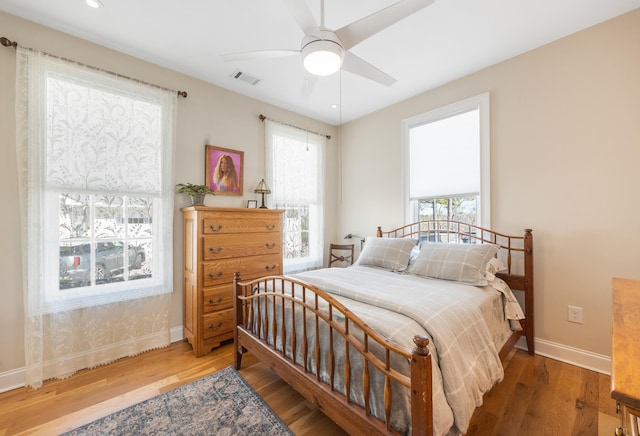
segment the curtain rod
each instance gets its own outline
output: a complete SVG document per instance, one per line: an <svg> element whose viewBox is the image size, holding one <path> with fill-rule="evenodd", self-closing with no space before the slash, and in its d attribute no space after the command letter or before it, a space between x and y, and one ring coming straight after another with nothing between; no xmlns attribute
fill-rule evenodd
<svg viewBox="0 0 640 436"><path fill-rule="evenodd" d="M324 136L329 140L331 139L331 135L326 135L306 129L301 128L297 126L291 124L283 123L279 121L273 120L269 118L262 114L261 115L260 113L259 118L263 123L265 119L268 119L277 122L284 125L302 130L306 132L317 134L323 136Z"/></svg>
<svg viewBox="0 0 640 436"><path fill-rule="evenodd" d="M113 75L117 77L122 78L167 91L176 92L179 97L187 98L187 92L178 90L178 91L147 82L127 76L107 70L102 69L94 66L85 64L77 61L54 55L42 51L42 53L53 58L61 60L98 71ZM12 41L5 37L1 37L0 42L3 46L17 48L19 44L15 41ZM36 51L35 49L25 47L21 47L27 50Z"/></svg>

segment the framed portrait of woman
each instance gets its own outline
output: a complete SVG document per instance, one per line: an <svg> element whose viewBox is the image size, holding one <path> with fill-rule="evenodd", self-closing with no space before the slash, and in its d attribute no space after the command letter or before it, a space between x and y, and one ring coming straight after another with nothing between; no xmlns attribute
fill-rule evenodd
<svg viewBox="0 0 640 436"><path fill-rule="evenodd" d="M210 145L206 145L205 150L205 173L206 183L211 189L215 191L215 195L243 195L243 168L244 152Z"/></svg>

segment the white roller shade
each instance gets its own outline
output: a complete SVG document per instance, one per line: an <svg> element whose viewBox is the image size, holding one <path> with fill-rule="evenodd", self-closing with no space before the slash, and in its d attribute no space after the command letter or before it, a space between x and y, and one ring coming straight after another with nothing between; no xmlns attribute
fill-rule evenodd
<svg viewBox="0 0 640 436"><path fill-rule="evenodd" d="M409 192L411 200L435 197L441 197L480 193L480 177L479 108L470 111L410 128L409 147L409 167L410 175Z"/></svg>

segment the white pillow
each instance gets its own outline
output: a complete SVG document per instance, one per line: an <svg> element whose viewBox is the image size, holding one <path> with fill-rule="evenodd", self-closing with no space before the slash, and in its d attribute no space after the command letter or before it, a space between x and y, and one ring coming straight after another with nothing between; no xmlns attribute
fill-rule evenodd
<svg viewBox="0 0 640 436"><path fill-rule="evenodd" d="M495 257L493 257L487 262L485 274L485 277L489 283L495 280L496 277L495 274L500 271L504 270L509 267L499 259Z"/></svg>
<svg viewBox="0 0 640 436"><path fill-rule="evenodd" d="M417 258L412 264L408 272L418 275L433 278L456 281L478 286L483 286L488 284L485 276L487 264L496 253L499 247L492 244L463 244L431 243L423 245Z"/></svg>
<svg viewBox="0 0 640 436"><path fill-rule="evenodd" d="M407 269L410 255L416 244L416 240L408 238L387 238L367 237L364 247L356 263L358 265L375 266L393 271L403 271Z"/></svg>

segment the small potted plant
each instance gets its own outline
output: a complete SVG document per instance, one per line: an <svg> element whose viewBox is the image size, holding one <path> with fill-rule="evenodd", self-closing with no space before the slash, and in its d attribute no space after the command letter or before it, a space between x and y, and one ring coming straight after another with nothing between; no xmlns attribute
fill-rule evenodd
<svg viewBox="0 0 640 436"><path fill-rule="evenodd" d="M204 199L207 194L215 195L214 191L206 185L199 185L188 183L182 183L176 185L178 193L184 193L190 196L193 206L200 206L204 205Z"/></svg>

